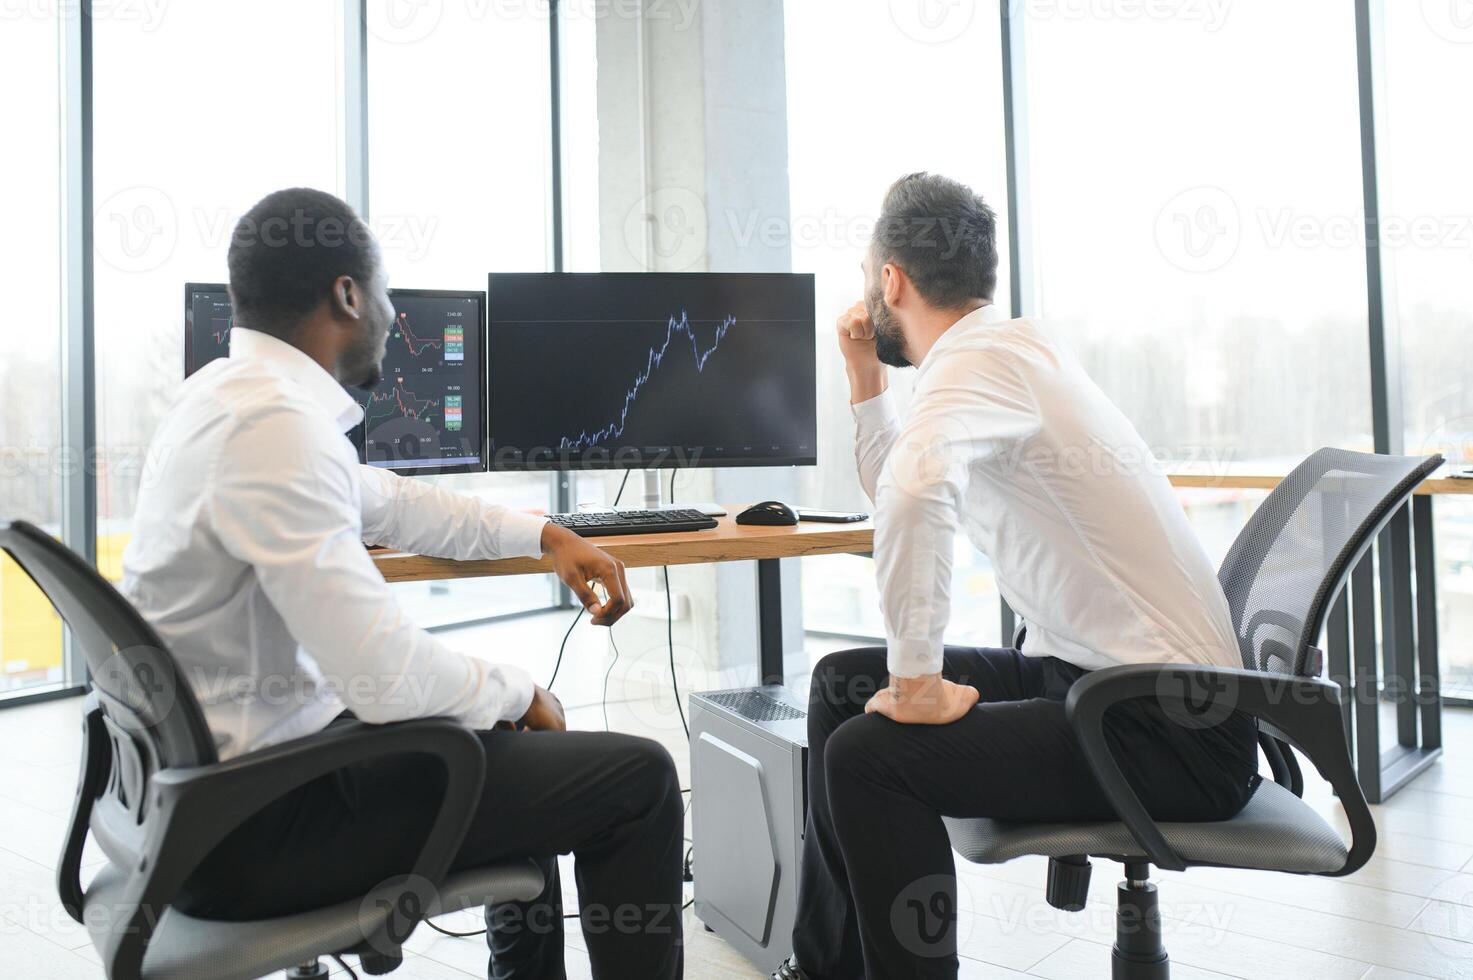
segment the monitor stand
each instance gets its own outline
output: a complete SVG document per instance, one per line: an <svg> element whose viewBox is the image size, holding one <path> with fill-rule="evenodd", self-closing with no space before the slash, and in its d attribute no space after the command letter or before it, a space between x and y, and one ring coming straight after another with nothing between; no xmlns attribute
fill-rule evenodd
<svg viewBox="0 0 1473 980"><path fill-rule="evenodd" d="M718 504L709 502L670 503L663 503L661 471L651 469L644 471L644 509L669 510L696 509L709 516L716 517L725 516L727 511Z"/></svg>

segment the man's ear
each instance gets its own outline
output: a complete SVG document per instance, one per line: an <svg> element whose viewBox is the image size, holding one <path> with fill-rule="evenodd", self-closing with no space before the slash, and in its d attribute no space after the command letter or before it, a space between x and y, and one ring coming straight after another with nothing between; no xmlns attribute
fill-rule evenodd
<svg viewBox="0 0 1473 980"><path fill-rule="evenodd" d="M909 286L908 280L903 270L893 263L886 263L881 270L883 294L886 304L893 309L899 305L903 295Z"/></svg>
<svg viewBox="0 0 1473 980"><path fill-rule="evenodd" d="M335 316L340 316L355 320L361 319L364 313L364 293L362 287L350 276L343 275L336 278L333 284L333 312Z"/></svg>

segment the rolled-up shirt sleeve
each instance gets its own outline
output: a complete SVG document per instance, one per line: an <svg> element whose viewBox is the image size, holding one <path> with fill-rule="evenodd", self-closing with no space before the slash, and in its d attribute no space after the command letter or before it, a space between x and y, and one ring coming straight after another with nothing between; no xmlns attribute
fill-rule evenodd
<svg viewBox="0 0 1473 980"><path fill-rule="evenodd" d="M961 504L975 462L986 459L1038 431L1038 415L1026 397L1019 397L1016 373L999 359L970 354L934 365L917 384L911 415L903 425L875 422L875 443L884 427L894 426L875 493L875 562L887 642L889 672L894 676L913 677L941 672L945 630L949 621L953 554ZM860 456L878 449L860 447Z"/></svg>
<svg viewBox="0 0 1473 980"><path fill-rule="evenodd" d="M216 489L209 502L211 525L225 551L253 568L263 591L300 646L325 678L333 681L344 704L365 722L379 723L446 715L480 730L524 716L533 696L533 684L526 672L514 666L493 664L452 651L409 621L364 548L358 467L346 442L326 421L285 406L240 421L224 441L217 465ZM467 510L461 526L438 539L449 545L452 538L482 546L481 535L495 532L474 527ZM402 542L433 545L437 539L429 528L410 523Z"/></svg>

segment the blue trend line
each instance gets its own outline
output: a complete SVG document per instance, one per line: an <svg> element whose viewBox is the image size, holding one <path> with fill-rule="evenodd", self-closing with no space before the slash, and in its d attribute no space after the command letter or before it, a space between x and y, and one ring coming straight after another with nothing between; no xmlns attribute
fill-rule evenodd
<svg viewBox="0 0 1473 980"><path fill-rule="evenodd" d="M563 437L559 443L559 449L577 450L595 445L605 440L621 436L626 426L628 412L637 398L640 390L650 379L655 369L659 368L677 332L683 333L689 338L697 372L702 372L708 359L717 349L726 333L737 321L735 316L728 316L717 328L714 341L708 350L702 352L686 313L683 309L678 322L673 316L668 319L666 339L658 348L650 348L646 367L629 388L618 421L591 433L585 431L573 438Z"/></svg>

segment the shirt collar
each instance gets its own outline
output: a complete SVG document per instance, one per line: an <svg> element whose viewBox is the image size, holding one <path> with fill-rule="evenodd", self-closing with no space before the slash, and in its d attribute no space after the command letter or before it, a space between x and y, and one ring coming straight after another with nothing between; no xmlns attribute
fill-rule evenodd
<svg viewBox="0 0 1473 980"><path fill-rule="evenodd" d="M937 353L960 341L970 330L986 325L1002 322L1008 319L1007 315L994 304L990 303L963 316L937 338L918 367L922 367L935 359Z"/></svg>
<svg viewBox="0 0 1473 980"><path fill-rule="evenodd" d="M303 386L313 401L333 419L342 431L346 432L362 420L363 414L358 402L319 364L298 348L271 335L237 326L231 332L229 356L233 359L249 358L268 362L283 375Z"/></svg>

